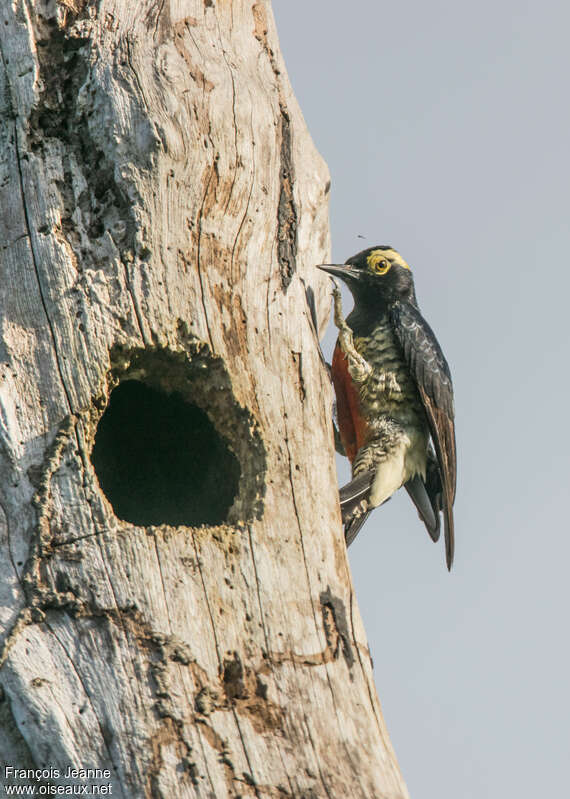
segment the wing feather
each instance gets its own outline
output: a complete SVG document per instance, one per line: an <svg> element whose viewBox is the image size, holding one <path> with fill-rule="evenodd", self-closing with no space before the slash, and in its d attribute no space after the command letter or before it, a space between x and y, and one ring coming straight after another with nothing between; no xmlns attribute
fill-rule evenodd
<svg viewBox="0 0 570 799"><path fill-rule="evenodd" d="M442 483L442 495L447 567L451 568L454 555L454 535L453 506L456 488L456 457L453 390L450 372L447 362L433 332L417 308L408 303L398 302L392 307L391 317L394 330L416 383L425 411L436 455Z"/></svg>

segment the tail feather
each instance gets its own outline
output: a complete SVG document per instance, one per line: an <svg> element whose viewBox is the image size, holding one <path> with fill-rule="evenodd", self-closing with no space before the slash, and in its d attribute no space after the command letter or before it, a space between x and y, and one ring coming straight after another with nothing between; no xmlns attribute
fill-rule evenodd
<svg viewBox="0 0 570 799"><path fill-rule="evenodd" d="M370 473L365 472L356 477L340 489L339 494L341 508L342 520L345 527L345 540L348 547L353 542L360 529L366 520L370 512L368 508L368 499L374 475Z"/></svg>
<svg viewBox="0 0 570 799"><path fill-rule="evenodd" d="M450 505L447 503L444 514L444 532L446 555L446 563L449 572L451 570L454 558L454 528L453 517Z"/></svg>
<svg viewBox="0 0 570 799"><path fill-rule="evenodd" d="M426 487L420 475L416 475L405 483L405 487L417 510L420 517L424 523L429 534L434 542L438 541L440 534L440 519L439 514L434 508L430 497L427 492Z"/></svg>
<svg viewBox="0 0 570 799"><path fill-rule="evenodd" d="M360 515L356 516L345 525L345 540L347 548L353 542L361 528L363 526L371 511L367 510L360 513Z"/></svg>
<svg viewBox="0 0 570 799"><path fill-rule="evenodd" d="M349 514L352 512L353 505L357 504L363 500L368 498L374 475L374 473L364 472L353 479L339 490L340 503L344 518L345 512Z"/></svg>
<svg viewBox="0 0 570 799"><path fill-rule="evenodd" d="M428 453L428 460L426 474L426 489L439 524L439 514L442 513L444 521L444 534L447 570L451 570L454 557L454 526L452 508L452 498L448 494L444 497L441 475L437 459L433 450L430 446Z"/></svg>

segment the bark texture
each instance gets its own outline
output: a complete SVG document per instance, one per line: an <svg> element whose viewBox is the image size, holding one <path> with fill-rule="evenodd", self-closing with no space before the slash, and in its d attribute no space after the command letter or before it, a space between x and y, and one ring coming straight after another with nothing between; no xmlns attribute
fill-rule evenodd
<svg viewBox="0 0 570 799"><path fill-rule="evenodd" d="M310 303L323 325L329 310L329 281L313 268L328 258L328 172L312 143L284 71L269 3L246 0L6 0L0 4L0 634L0 758L18 768L108 768L114 797L407 797L376 698L368 647L353 593L339 516L330 414L331 390L311 322ZM127 505L140 477L148 478L169 435L172 478L160 498L145 489L135 510ZM133 482L105 483L120 470L132 419L141 449L129 467ZM168 492L179 477L192 501L188 518ZM171 398L192 412L174 431L167 431ZM101 425L123 402L106 437ZM47 782L71 783L52 774Z"/></svg>

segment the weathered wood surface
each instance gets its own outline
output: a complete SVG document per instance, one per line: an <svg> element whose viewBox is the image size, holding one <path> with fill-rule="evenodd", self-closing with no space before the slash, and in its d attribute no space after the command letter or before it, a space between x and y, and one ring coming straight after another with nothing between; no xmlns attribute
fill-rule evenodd
<svg viewBox="0 0 570 799"><path fill-rule="evenodd" d="M313 266L328 259L328 172L312 143L285 74L269 2L218 0L100 0L7 0L0 5L0 630L0 758L16 767L109 768L114 797L407 797L377 702L367 644L351 585L338 509L330 416L331 390L311 325L306 290L312 289L321 326L328 316L329 282ZM223 526L137 526L117 518L99 486L90 457L96 425L114 384L130 377L185 396L204 408L241 463L240 489Z"/></svg>

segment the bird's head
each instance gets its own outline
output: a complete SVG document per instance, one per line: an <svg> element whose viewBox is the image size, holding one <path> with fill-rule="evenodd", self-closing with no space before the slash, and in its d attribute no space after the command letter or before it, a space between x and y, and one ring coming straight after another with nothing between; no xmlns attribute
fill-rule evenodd
<svg viewBox="0 0 570 799"><path fill-rule="evenodd" d="M409 266L395 249L386 245L378 245L362 251L347 259L344 265L332 264L322 264L319 268L344 281L356 300L367 304L380 302L387 303L400 299L416 304L413 277Z"/></svg>

